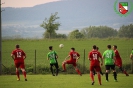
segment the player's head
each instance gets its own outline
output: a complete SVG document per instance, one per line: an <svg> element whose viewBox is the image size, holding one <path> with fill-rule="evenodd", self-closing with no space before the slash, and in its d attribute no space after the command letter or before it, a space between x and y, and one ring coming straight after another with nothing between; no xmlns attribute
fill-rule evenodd
<svg viewBox="0 0 133 88"><path fill-rule="evenodd" d="M96 50L97 46L96 48L96 45L93 45L93 49Z"/></svg>
<svg viewBox="0 0 133 88"><path fill-rule="evenodd" d="M17 44L16 47L17 49L21 47Z"/></svg>
<svg viewBox="0 0 133 88"><path fill-rule="evenodd" d="M99 47L96 47L97 52L99 49Z"/></svg>
<svg viewBox="0 0 133 88"><path fill-rule="evenodd" d="M52 50L53 48L53 46L49 46L49 50Z"/></svg>
<svg viewBox="0 0 133 88"><path fill-rule="evenodd" d="M71 51L75 51L75 47L74 49L72 46Z"/></svg>
<svg viewBox="0 0 133 88"><path fill-rule="evenodd" d="M111 49L111 45L107 45L107 48L110 49Z"/></svg>
<svg viewBox="0 0 133 88"><path fill-rule="evenodd" d="M115 45L113 45L113 49L116 50L117 48L117 46Z"/></svg>

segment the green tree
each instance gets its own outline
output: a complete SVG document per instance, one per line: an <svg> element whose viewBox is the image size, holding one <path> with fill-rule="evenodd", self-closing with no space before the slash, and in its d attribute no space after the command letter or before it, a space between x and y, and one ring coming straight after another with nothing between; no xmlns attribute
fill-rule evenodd
<svg viewBox="0 0 133 88"><path fill-rule="evenodd" d="M85 35L86 38L104 38L113 37L117 36L117 31L110 27L105 26L101 26L95 27L97 26L90 26L90 27L82 29L81 32L84 36Z"/></svg>
<svg viewBox="0 0 133 88"><path fill-rule="evenodd" d="M84 38L84 35L80 33L78 29L75 30L69 33L68 38L71 39L75 39Z"/></svg>
<svg viewBox="0 0 133 88"><path fill-rule="evenodd" d="M51 14L50 18L47 19L46 17L45 20L43 22L40 26L43 27L46 31L45 31L44 36L47 33L47 34L49 33L49 38L54 38L52 36L53 33L57 33L55 31L58 30L59 27L61 24L59 22L56 22L57 19L59 19L59 17L57 15L59 13L55 12L54 14ZM45 37L45 36L44 37Z"/></svg>
<svg viewBox="0 0 133 88"><path fill-rule="evenodd" d="M132 24L125 26L126 25L121 26L118 32L118 36L121 37L133 38L133 24Z"/></svg>

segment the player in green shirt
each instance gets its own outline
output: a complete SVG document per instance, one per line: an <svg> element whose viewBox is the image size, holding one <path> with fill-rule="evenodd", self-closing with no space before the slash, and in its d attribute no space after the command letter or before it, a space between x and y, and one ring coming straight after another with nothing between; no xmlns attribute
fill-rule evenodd
<svg viewBox="0 0 133 88"><path fill-rule="evenodd" d="M111 45L108 45L107 48L108 48L103 54L102 58L106 60L103 61L105 62L106 74L105 73L106 77L106 81L108 82L109 80L108 79L108 75L110 68L113 70L114 77L114 81L117 81L117 74L115 70L115 63L114 65L115 54L113 50L111 50Z"/></svg>
<svg viewBox="0 0 133 88"><path fill-rule="evenodd" d="M56 77L58 74L58 64L57 60L58 56L56 52L54 50L53 52L53 47L51 46L49 46L49 50L51 51L47 54L47 60L51 61L50 62L50 69L52 73L53 76L55 76L53 70L53 66L55 66L56 70Z"/></svg>
<svg viewBox="0 0 133 88"><path fill-rule="evenodd" d="M130 59L132 60L133 56L133 48L130 55Z"/></svg>

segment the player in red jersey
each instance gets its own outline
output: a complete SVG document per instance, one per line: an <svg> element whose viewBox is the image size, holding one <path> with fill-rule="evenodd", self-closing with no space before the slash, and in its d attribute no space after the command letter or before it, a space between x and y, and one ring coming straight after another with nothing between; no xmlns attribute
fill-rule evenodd
<svg viewBox="0 0 133 88"><path fill-rule="evenodd" d="M75 48L71 48L69 55L64 59L66 59L70 57L70 59L69 60L65 60L62 64L63 70L62 72L66 72L66 68L65 65L68 64L72 64L74 67L77 73L81 76L82 76L81 72L80 71L77 67L77 64L76 63L80 57L79 53L75 51Z"/></svg>
<svg viewBox="0 0 133 88"><path fill-rule="evenodd" d="M119 53L117 49L117 46L115 45L114 44L113 49L115 53L115 65L118 66L121 71L127 76L129 76L127 72L124 70L123 71L122 64L122 60Z"/></svg>
<svg viewBox="0 0 133 88"><path fill-rule="evenodd" d="M19 48L19 45L16 45L16 49L12 51L11 56L14 61L14 62L16 69L17 80L19 81L20 79L19 73L19 69L20 67L22 71L25 79L25 81L27 81L25 68L24 61L24 60L26 57L26 55L24 51Z"/></svg>
<svg viewBox="0 0 133 88"><path fill-rule="evenodd" d="M98 49L97 48L95 44L93 47L93 49L90 53L89 51L88 59L90 60L90 76L92 81L92 85L94 85L94 78L93 71L96 70L98 77L99 84L101 85L101 78L100 71L101 69L99 63L99 58L101 58L101 65L103 65L103 60L100 52L96 50Z"/></svg>
<svg viewBox="0 0 133 88"><path fill-rule="evenodd" d="M101 66L100 68L100 74L103 75L103 73L101 69ZM96 73L94 69L93 74L94 76ZM99 47L96 47L97 52L99 49ZM99 60L99 64L100 66L100 62Z"/></svg>

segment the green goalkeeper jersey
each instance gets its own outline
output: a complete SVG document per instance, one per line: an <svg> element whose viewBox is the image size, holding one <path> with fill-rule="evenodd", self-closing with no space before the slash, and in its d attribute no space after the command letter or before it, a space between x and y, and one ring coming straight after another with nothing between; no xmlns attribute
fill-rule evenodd
<svg viewBox="0 0 133 88"><path fill-rule="evenodd" d="M50 62L50 64L54 64L57 63L56 60L57 53L55 51L51 51L47 54L47 58L49 58Z"/></svg>
<svg viewBox="0 0 133 88"><path fill-rule="evenodd" d="M114 61L113 58L115 55L114 51L112 50L106 50L103 54L103 56L105 60L105 65L114 65Z"/></svg>

